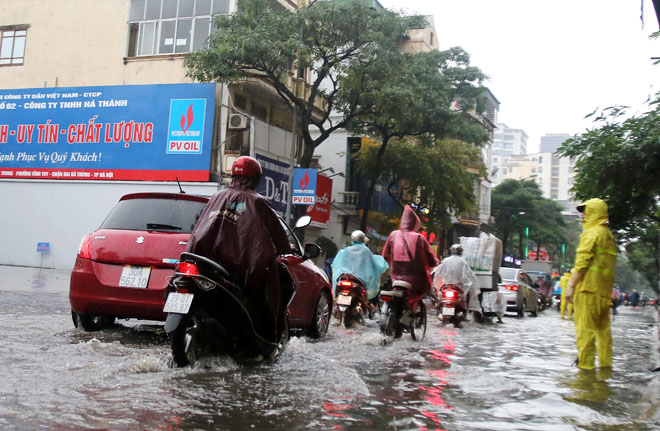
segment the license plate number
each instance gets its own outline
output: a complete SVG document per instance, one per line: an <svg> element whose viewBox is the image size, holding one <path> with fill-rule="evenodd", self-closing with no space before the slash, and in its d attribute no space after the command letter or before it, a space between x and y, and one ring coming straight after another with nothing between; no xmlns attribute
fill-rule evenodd
<svg viewBox="0 0 660 431"><path fill-rule="evenodd" d="M171 292L168 296L165 305L163 309L164 312L173 313L186 314L189 310L193 300L194 294L186 293Z"/></svg>
<svg viewBox="0 0 660 431"><path fill-rule="evenodd" d="M145 267L125 266L122 270L119 282L119 287L125 287L146 288L148 285L150 275L151 267Z"/></svg>
<svg viewBox="0 0 660 431"><path fill-rule="evenodd" d="M350 295L339 295L337 298L337 304L349 306L351 304L352 298Z"/></svg>
<svg viewBox="0 0 660 431"><path fill-rule="evenodd" d="M443 315L452 316L455 314L455 308L451 307L443 307L442 312Z"/></svg>

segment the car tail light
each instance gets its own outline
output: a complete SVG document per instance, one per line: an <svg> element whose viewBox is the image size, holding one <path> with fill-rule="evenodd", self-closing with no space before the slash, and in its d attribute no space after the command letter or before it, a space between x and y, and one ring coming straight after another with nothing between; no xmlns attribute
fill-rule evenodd
<svg viewBox="0 0 660 431"><path fill-rule="evenodd" d="M82 238L79 248L78 253L78 257L86 259L91 259L91 234L89 234Z"/></svg>
<svg viewBox="0 0 660 431"><path fill-rule="evenodd" d="M446 290L442 293L443 295L443 297L451 299L455 298L456 294L454 291L450 290Z"/></svg>
<svg viewBox="0 0 660 431"><path fill-rule="evenodd" d="M344 287L352 287L353 285L354 284L350 281L346 280L343 280L339 282L339 286Z"/></svg>
<svg viewBox="0 0 660 431"><path fill-rule="evenodd" d="M179 264L178 271L179 273L191 275L199 275L199 273L196 265L192 263L186 262L182 262Z"/></svg>
<svg viewBox="0 0 660 431"><path fill-rule="evenodd" d="M508 290L517 291L519 290L519 286L517 285L504 285L504 287Z"/></svg>

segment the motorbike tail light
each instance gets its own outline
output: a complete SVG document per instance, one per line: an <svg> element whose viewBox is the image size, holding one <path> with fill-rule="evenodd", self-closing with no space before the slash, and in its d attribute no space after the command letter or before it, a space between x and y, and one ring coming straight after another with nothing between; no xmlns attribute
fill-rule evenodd
<svg viewBox="0 0 660 431"><path fill-rule="evenodd" d="M380 299L384 302L389 302L393 299L392 298L391 296L387 296L383 295Z"/></svg>
<svg viewBox="0 0 660 431"><path fill-rule="evenodd" d="M517 291L519 290L519 286L517 285L504 285L504 287L508 290Z"/></svg>
<svg viewBox="0 0 660 431"><path fill-rule="evenodd" d="M196 265L192 263L186 262L181 262L179 263L178 272L181 273L191 275L199 275L199 273Z"/></svg>
<svg viewBox="0 0 660 431"><path fill-rule="evenodd" d="M339 282L339 286L344 287L352 287L353 285L354 284L350 281L346 280L343 280Z"/></svg>
<svg viewBox="0 0 660 431"><path fill-rule="evenodd" d="M443 292L443 297L450 299L452 299L456 297L456 293L453 291L451 290L447 290Z"/></svg>
<svg viewBox="0 0 660 431"><path fill-rule="evenodd" d="M79 246L78 255L78 257L87 259L91 259L91 234L89 234L84 237L83 237Z"/></svg>
<svg viewBox="0 0 660 431"><path fill-rule="evenodd" d="M349 290L345 290L340 293L343 295L350 295L350 291Z"/></svg>

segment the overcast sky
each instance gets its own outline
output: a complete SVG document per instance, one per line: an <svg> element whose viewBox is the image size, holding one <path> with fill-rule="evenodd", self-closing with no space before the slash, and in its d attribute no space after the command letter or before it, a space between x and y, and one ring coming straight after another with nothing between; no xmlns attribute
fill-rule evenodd
<svg viewBox="0 0 660 431"><path fill-rule="evenodd" d="M660 65L653 67L651 57L660 57L660 40L649 40L648 36L659 29L651 0L644 0L644 28L640 20L642 0L556 0L545 2L530 0L378 0L388 9L433 16L441 50L460 45L471 55L471 63L489 76L488 86L500 103L499 121L510 127L524 130L528 135L528 152L537 152L541 136L550 133L581 133L592 126L592 122L582 118L597 109L619 104L634 107L632 111L643 112L646 98L660 90Z"/></svg>

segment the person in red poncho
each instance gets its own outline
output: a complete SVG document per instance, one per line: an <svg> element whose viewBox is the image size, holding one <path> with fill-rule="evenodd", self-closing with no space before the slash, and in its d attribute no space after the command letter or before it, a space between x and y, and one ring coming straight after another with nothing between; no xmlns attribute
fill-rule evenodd
<svg viewBox="0 0 660 431"><path fill-rule="evenodd" d="M227 266L234 277L234 281L244 285L248 296L252 302L253 319L257 332L268 341L277 342L286 317L279 284L279 275L275 260L276 256L291 252L291 247L284 229L278 217L266 199L255 191L261 177L262 170L258 161L251 157L243 156L236 159L232 167L232 180L228 188L217 192L209 201L202 212L188 242L187 252L204 256Z"/></svg>
<svg viewBox="0 0 660 431"><path fill-rule="evenodd" d="M430 291L431 285L430 269L438 265L438 261L429 243L421 234L417 233L421 225L421 221L410 206L406 204L401 220L400 229L392 232L389 236L385 244L382 255L391 267L391 279L396 280L403 280L412 284L408 292L408 311L414 312L419 301Z"/></svg>

